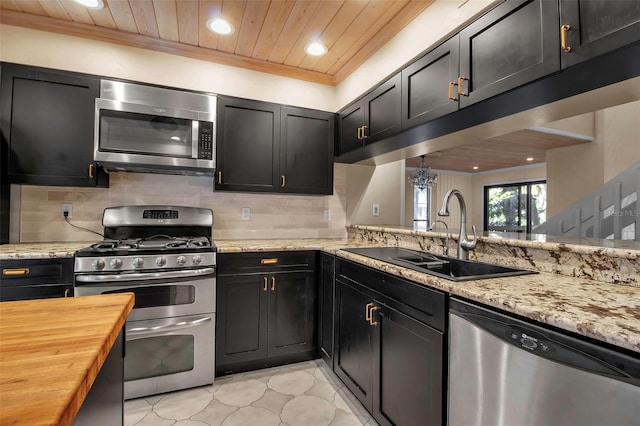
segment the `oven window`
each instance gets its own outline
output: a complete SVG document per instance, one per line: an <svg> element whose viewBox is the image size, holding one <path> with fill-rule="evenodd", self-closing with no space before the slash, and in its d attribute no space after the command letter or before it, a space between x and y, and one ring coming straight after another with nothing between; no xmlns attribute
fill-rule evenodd
<svg viewBox="0 0 640 426"><path fill-rule="evenodd" d="M195 340L193 335L166 335L132 340L127 340L124 374L124 381L144 379L194 370L194 358Z"/></svg>
<svg viewBox="0 0 640 426"><path fill-rule="evenodd" d="M119 293L124 292L133 292L135 295L135 302L134 309L191 304L195 303L195 287L192 285L163 285L159 286L129 287L122 289L114 290L103 292L103 294Z"/></svg>
<svg viewBox="0 0 640 426"><path fill-rule="evenodd" d="M192 121L187 119L174 118L127 112L104 110L100 111L100 150L109 151L192 158Z"/></svg>

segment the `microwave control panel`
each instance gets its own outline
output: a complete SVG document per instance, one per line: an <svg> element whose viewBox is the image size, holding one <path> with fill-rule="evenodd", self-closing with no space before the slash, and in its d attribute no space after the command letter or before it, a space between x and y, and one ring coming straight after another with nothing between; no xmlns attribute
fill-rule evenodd
<svg viewBox="0 0 640 426"><path fill-rule="evenodd" d="M213 151L213 122L201 121L199 123L199 138L198 155L198 159L202 159L211 160Z"/></svg>

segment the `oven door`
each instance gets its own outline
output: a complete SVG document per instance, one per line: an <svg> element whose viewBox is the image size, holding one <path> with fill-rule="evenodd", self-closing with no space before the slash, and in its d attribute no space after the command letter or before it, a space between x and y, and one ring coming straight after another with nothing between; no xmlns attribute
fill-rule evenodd
<svg viewBox="0 0 640 426"><path fill-rule="evenodd" d="M128 399L214 383L214 366L215 344L214 340L215 326L215 314L207 314L140 321L127 322L125 330L126 344L124 397Z"/></svg>
<svg viewBox="0 0 640 426"><path fill-rule="evenodd" d="M216 287L215 268L199 268L201 269L124 274L88 274L76 275L75 282L75 296L121 293L126 292L135 294L135 305L129 316L127 321L136 321L215 312L216 300Z"/></svg>

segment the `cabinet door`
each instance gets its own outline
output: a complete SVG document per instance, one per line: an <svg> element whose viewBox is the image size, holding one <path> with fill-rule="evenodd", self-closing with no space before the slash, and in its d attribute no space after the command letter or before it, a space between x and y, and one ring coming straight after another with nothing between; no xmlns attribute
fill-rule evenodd
<svg viewBox="0 0 640 426"><path fill-rule="evenodd" d="M316 348L315 325L314 320L315 316L316 290L313 270L301 272L277 273L269 276L268 351L268 358L313 350Z"/></svg>
<svg viewBox="0 0 640 426"><path fill-rule="evenodd" d="M443 401L443 334L428 326L392 308L376 302L373 315L375 325L374 342L374 357L373 416L382 425L414 425L419 426L442 425Z"/></svg>
<svg viewBox="0 0 640 426"><path fill-rule="evenodd" d="M369 144L394 135L401 132L401 74L399 73L368 94L364 100L365 114L365 127L364 132L365 144Z"/></svg>
<svg viewBox="0 0 640 426"><path fill-rule="evenodd" d="M457 83L459 72L459 37L456 35L402 71L402 126L403 130L458 110L458 102Z"/></svg>
<svg viewBox="0 0 640 426"><path fill-rule="evenodd" d="M466 95L460 97L460 107L466 106L527 83L559 70L559 40L558 5L556 1L536 0L515 0L503 3L471 24L460 32L460 75L468 79L463 82L462 90Z"/></svg>
<svg viewBox="0 0 640 426"><path fill-rule="evenodd" d="M364 120L365 114L363 102L358 102L340 112L338 118L338 124L339 128L338 135L338 153L341 154L348 152L361 147L364 145L364 139L361 138L361 131L359 130L364 124Z"/></svg>
<svg viewBox="0 0 640 426"><path fill-rule="evenodd" d="M280 187L279 162L280 127L280 106L268 103L235 98L219 97L218 101L216 153L217 176L215 182L215 189L257 192L278 192Z"/></svg>
<svg viewBox="0 0 640 426"><path fill-rule="evenodd" d="M337 279L336 284L336 294L335 313L337 322L335 340L334 370L348 388L368 410L372 410L373 364L373 343L372 339L373 327L366 318L367 304L372 303L372 298L364 292Z"/></svg>
<svg viewBox="0 0 640 426"><path fill-rule="evenodd" d="M99 97L99 80L69 73L15 65L5 64L2 70L1 106L2 112L2 136L8 145L8 155L2 159L8 170L9 183L43 185L82 186L97 186L99 175L93 160L94 146L95 98Z"/></svg>
<svg viewBox="0 0 640 426"><path fill-rule="evenodd" d="M217 319L216 330L216 375L225 374L233 371L233 364L265 359L267 355L267 321L268 299L268 275L247 274L246 275L226 276L217 278L217 293L216 298L217 308L216 315Z"/></svg>
<svg viewBox="0 0 640 426"><path fill-rule="evenodd" d="M330 113L299 108L281 107L281 128L280 161L281 187L282 192L308 194L333 194L333 165L335 130L335 115Z"/></svg>
<svg viewBox="0 0 640 426"><path fill-rule="evenodd" d="M640 40L640 2L636 0L613 1L609 0L560 0L560 7L561 25L570 25L565 31L566 45L571 50L561 49L562 68L565 68Z"/></svg>
<svg viewBox="0 0 640 426"><path fill-rule="evenodd" d="M318 326L319 348L320 354L330 367L333 368L334 327L334 303L335 273L334 275L335 259L333 255L322 254L320 260L319 287L319 317Z"/></svg>

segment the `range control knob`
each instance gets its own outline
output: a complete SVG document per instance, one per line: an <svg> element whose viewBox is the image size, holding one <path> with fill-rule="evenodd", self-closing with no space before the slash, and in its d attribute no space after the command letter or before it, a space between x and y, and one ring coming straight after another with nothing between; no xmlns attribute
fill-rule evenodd
<svg viewBox="0 0 640 426"><path fill-rule="evenodd" d="M163 257L158 257L155 262L158 267L161 267L165 265L166 263L166 259Z"/></svg>
<svg viewBox="0 0 640 426"><path fill-rule="evenodd" d="M97 259L92 262L92 265L95 270L101 270L105 267L105 263L104 260L100 259Z"/></svg>
<svg viewBox="0 0 640 426"><path fill-rule="evenodd" d="M184 265L186 262L186 257L181 255L177 257L176 261L178 265Z"/></svg>
<svg viewBox="0 0 640 426"><path fill-rule="evenodd" d="M122 260L118 258L115 258L110 261L110 267L113 269L120 269L122 265Z"/></svg>
<svg viewBox="0 0 640 426"><path fill-rule="evenodd" d="M143 258L139 257L136 257L133 261L132 263L134 268L140 268L142 267L144 262Z"/></svg>
<svg viewBox="0 0 640 426"><path fill-rule="evenodd" d="M201 256L197 255L195 255L192 259L192 263L195 265L199 265L202 261L202 260Z"/></svg>

